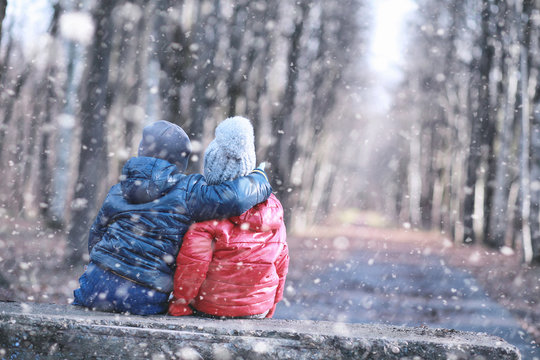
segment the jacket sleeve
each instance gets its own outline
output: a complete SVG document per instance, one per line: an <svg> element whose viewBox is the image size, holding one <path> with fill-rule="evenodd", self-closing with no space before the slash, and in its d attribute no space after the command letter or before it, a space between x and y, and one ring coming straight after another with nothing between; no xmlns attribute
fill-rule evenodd
<svg viewBox="0 0 540 360"><path fill-rule="evenodd" d="M98 214L90 229L89 233L88 242L88 253L90 254L93 248L102 238L107 229L108 219L104 212L103 206L98 213Z"/></svg>
<svg viewBox="0 0 540 360"><path fill-rule="evenodd" d="M214 238L213 229L209 222L193 224L185 235L180 251L177 257L177 265L174 277L173 297L170 301L169 308L169 314L176 316L188 315L193 314L189 304L197 295L202 284L205 280L209 265L212 259L212 242Z"/></svg>
<svg viewBox="0 0 540 360"><path fill-rule="evenodd" d="M192 219L197 222L212 219L228 218L234 216L238 216L259 203L263 202L271 195L272 189L268 181L266 174L261 169L256 169L249 175L238 178L232 181L226 181L218 185L209 185L203 180L195 182L188 190L187 199L187 204L192 216Z"/></svg>
<svg viewBox="0 0 540 360"><path fill-rule="evenodd" d="M270 318L274 315L277 303L282 300L283 296L285 280L288 272L289 259L288 248L287 244L285 243L281 253L275 263L276 270L279 278L279 282L277 288L273 306L265 317Z"/></svg>

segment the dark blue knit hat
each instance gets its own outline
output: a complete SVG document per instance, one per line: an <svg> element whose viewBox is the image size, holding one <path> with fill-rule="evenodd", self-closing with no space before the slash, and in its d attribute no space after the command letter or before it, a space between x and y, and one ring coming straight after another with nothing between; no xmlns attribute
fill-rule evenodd
<svg viewBox="0 0 540 360"><path fill-rule="evenodd" d="M178 169L182 172L186 170L189 156L191 153L191 143L185 131L179 126L164 120L160 120L144 127L142 140L139 145L138 156L152 157L162 159L176 165Z"/></svg>

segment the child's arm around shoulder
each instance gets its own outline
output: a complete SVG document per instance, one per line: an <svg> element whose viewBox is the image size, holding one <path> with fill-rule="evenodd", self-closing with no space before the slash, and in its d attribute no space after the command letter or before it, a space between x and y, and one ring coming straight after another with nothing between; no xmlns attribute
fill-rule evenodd
<svg viewBox="0 0 540 360"><path fill-rule="evenodd" d="M250 174L246 176L238 178L232 181L226 181L218 185L208 185L201 175L197 181L193 182L187 190L187 203L194 221L202 221L210 219L227 218L240 215L254 206L264 201L271 195L272 189L264 171L257 168Z"/></svg>

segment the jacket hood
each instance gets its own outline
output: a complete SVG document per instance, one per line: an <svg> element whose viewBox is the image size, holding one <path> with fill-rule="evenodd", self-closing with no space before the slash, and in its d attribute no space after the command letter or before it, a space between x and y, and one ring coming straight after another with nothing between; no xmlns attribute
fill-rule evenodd
<svg viewBox="0 0 540 360"><path fill-rule="evenodd" d="M248 210L240 216L230 218L230 221L241 226L246 230L261 231L277 230L283 225L283 209L281 204L272 193L268 199L268 200L259 204Z"/></svg>
<svg viewBox="0 0 540 360"><path fill-rule="evenodd" d="M128 160L122 170L121 183L122 195L127 202L136 204L145 203L158 199L169 191L178 181L179 172L176 166L167 161L151 157L136 157Z"/></svg>

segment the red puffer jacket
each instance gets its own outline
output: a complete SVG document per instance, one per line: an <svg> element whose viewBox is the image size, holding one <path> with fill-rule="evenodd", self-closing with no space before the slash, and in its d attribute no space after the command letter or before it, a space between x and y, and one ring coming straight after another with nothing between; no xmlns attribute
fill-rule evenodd
<svg viewBox="0 0 540 360"><path fill-rule="evenodd" d="M189 315L192 311L188 304L200 312L213 315L233 317L260 314L269 311L266 317L272 317L277 303L282 299L285 279L287 273L289 260L282 206L275 196L271 195L267 201L257 205L240 216L218 221L212 220L193 224L185 235L177 260L177 266L174 278L173 298L169 306L169 313L176 316Z"/></svg>

